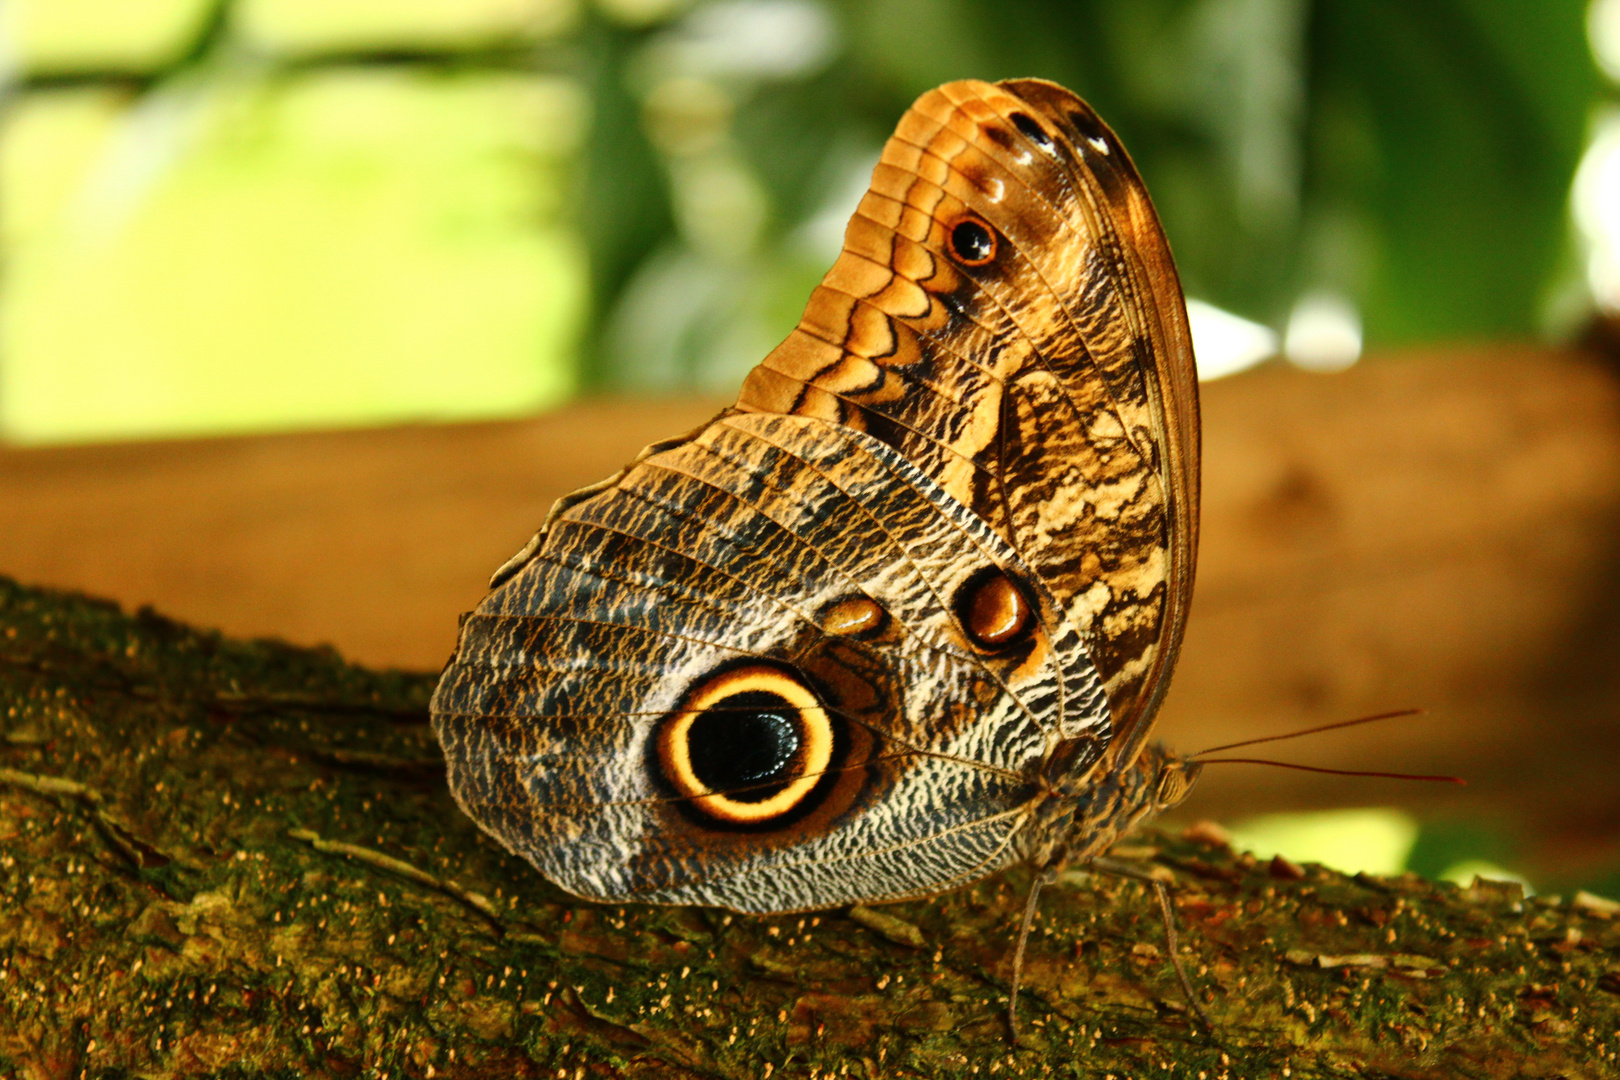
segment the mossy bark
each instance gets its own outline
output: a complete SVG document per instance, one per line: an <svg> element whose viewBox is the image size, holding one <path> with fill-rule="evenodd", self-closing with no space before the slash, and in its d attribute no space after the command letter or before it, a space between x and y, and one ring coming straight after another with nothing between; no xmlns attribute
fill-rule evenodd
<svg viewBox="0 0 1620 1080"><path fill-rule="evenodd" d="M568 899L484 838L448 798L425 711L432 676L360 670L330 652L232 640L82 598L0 582L0 1077L337 1076L1160 1076L1600 1077L1620 1074L1620 926L1601 903L1522 902L1513 888L1451 886L1259 864L1212 843L1149 836L1128 854L1174 873L1186 962L1217 1032L1203 1035L1182 1002L1153 895L1138 882L1093 876L1046 890L1026 966L1022 1043L1008 1044L1004 994L1026 877L1016 872L927 902L801 917L751 918L707 910L603 907Z"/></svg>

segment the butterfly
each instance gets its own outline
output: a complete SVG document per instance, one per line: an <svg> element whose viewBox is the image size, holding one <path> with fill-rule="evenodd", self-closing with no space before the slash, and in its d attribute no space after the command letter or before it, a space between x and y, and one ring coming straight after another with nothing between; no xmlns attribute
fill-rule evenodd
<svg viewBox="0 0 1620 1080"><path fill-rule="evenodd" d="M569 893L599 901L713 905L741 912L777 913L936 895L1020 862L1044 874L1097 856L1139 821L1182 800L1199 767L1147 741L1184 633L1197 555L1200 439L1197 384L1183 297L1167 243L1142 182L1116 136L1079 97L1050 81L953 82L924 94L903 116L848 227L843 251L811 297L799 326L748 375L735 405L695 432L650 446L620 474L561 499L469 616L430 705L456 800L482 828Z"/></svg>

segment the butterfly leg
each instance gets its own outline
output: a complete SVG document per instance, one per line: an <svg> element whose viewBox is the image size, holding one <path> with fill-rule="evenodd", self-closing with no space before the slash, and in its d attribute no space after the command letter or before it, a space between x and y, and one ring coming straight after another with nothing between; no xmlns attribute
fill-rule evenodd
<svg viewBox="0 0 1620 1080"><path fill-rule="evenodd" d="M1107 858L1095 857L1088 861L1089 866L1099 872L1143 882L1152 885L1158 901L1165 930L1170 959L1189 1005L1207 1031L1213 1034L1215 1029L1196 997L1194 989L1179 954L1179 938L1167 883L1155 875Z"/></svg>
<svg viewBox="0 0 1620 1080"><path fill-rule="evenodd" d="M1017 1006L1024 956L1041 889L1056 880L1056 870L1051 867L1034 872L1027 897L1014 956L1009 998L1008 1021L1011 1041L1016 1045L1019 1035L1017 1016Z"/></svg>

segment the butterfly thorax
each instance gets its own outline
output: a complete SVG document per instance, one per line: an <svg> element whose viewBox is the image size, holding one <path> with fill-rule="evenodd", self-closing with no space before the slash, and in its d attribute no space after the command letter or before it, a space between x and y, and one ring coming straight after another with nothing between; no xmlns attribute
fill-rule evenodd
<svg viewBox="0 0 1620 1080"><path fill-rule="evenodd" d="M1052 796L1043 806L1031 834L1030 861L1035 867L1055 869L1102 854L1146 820L1175 806L1186 798L1201 769L1201 764L1178 757L1160 743L1148 744L1132 764L1122 769L1111 768L1106 760L1099 768L1059 778L1053 785Z"/></svg>

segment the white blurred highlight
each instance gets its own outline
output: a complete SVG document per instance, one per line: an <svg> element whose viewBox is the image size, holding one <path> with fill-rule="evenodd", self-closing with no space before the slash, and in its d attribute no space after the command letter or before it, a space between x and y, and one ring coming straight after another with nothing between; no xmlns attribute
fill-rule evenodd
<svg viewBox="0 0 1620 1080"><path fill-rule="evenodd" d="M1611 79L1620 80L1620 0L1595 0L1588 9L1587 29L1590 45L1599 65Z"/></svg>
<svg viewBox="0 0 1620 1080"><path fill-rule="evenodd" d="M1290 362L1303 369L1318 372L1337 372L1354 365L1362 354L1362 331L1359 313L1345 297L1331 293L1312 293L1300 298L1291 312L1284 338L1284 353Z"/></svg>
<svg viewBox="0 0 1620 1080"><path fill-rule="evenodd" d="M1193 342L1199 381L1208 381L1224 377L1249 368L1275 355L1278 350L1278 337L1271 329L1199 300L1187 300L1188 320Z"/></svg>
<svg viewBox="0 0 1620 1080"><path fill-rule="evenodd" d="M1608 313L1620 313L1620 114L1612 114L1603 120L1577 171L1572 198L1575 219L1585 244L1588 283L1597 305Z"/></svg>
<svg viewBox="0 0 1620 1080"><path fill-rule="evenodd" d="M805 77L823 68L837 52L840 43L837 25L826 7L808 0L722 0L699 8L649 46L647 61L655 71L710 77L785 80Z"/></svg>

